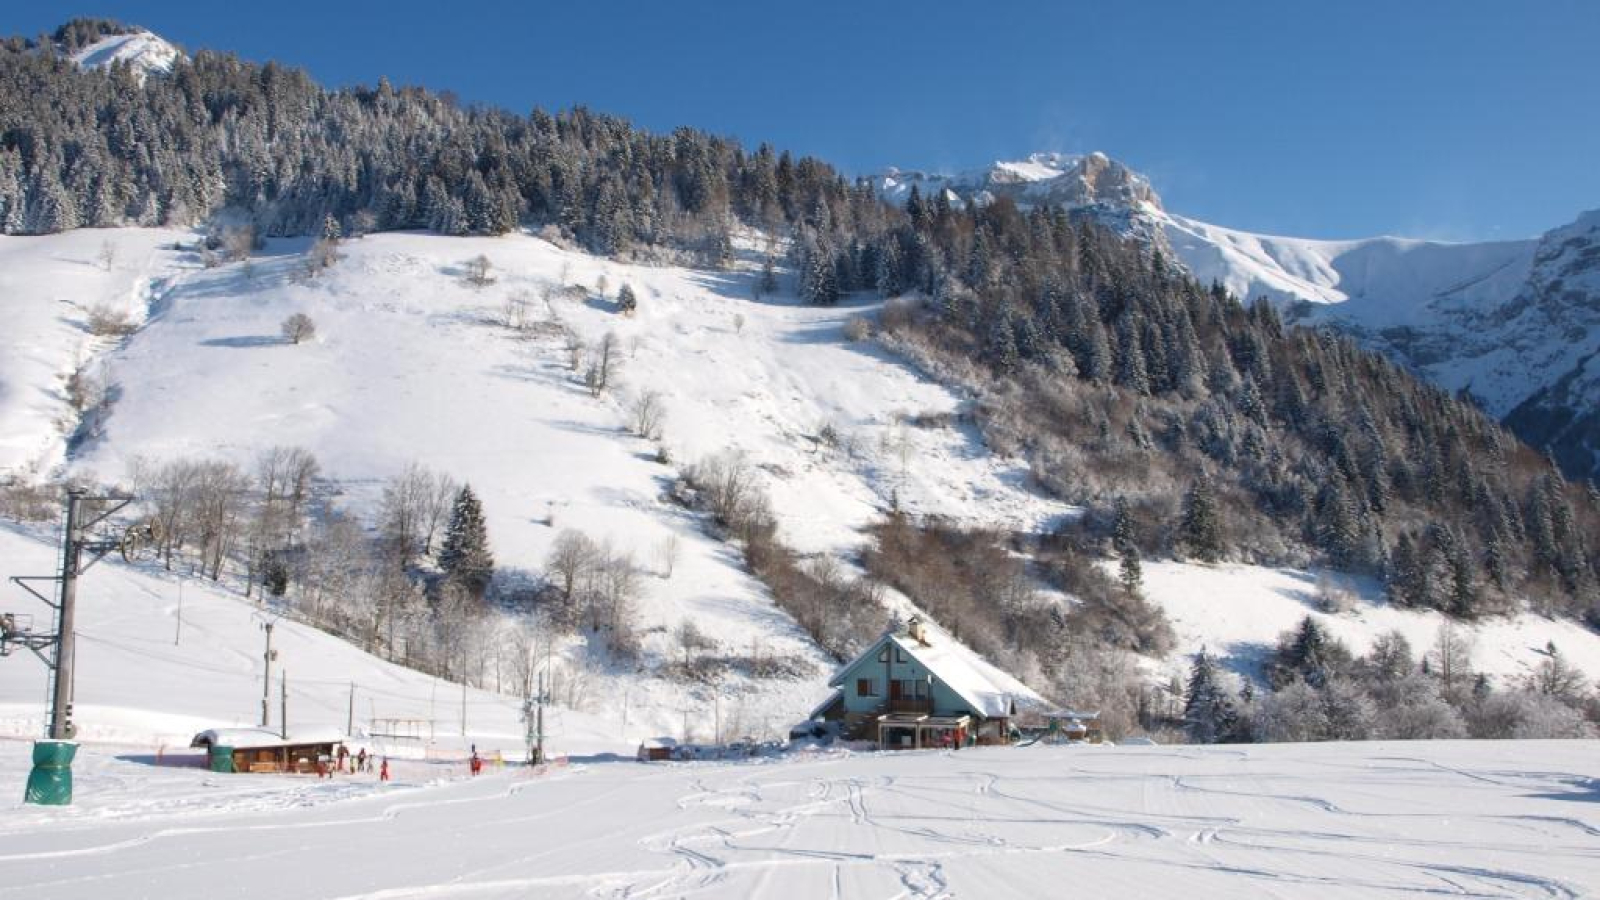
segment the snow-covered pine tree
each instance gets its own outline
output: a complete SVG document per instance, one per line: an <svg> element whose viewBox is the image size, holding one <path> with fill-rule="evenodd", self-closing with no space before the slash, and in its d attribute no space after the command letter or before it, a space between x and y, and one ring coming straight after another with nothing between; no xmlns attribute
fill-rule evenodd
<svg viewBox="0 0 1600 900"><path fill-rule="evenodd" d="M1203 744L1228 742L1236 739L1237 713L1228 691L1220 682L1216 664L1203 647L1196 656L1191 670L1184 712L1185 731L1190 742Z"/></svg>
<svg viewBox="0 0 1600 900"><path fill-rule="evenodd" d="M481 599L493 576L494 560L488 542L487 530L480 502L469 485L464 485L457 495L439 556L439 565L450 580L457 582Z"/></svg>
<svg viewBox="0 0 1600 900"><path fill-rule="evenodd" d="M618 291L617 300L618 311L625 315L632 316L637 310L637 297L630 284L624 283Z"/></svg>

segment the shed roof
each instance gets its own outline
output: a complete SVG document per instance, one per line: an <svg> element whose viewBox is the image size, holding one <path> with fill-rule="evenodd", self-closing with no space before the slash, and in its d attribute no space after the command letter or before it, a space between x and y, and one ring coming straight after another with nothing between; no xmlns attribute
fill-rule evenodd
<svg viewBox="0 0 1600 900"><path fill-rule="evenodd" d="M198 733L191 742L191 747L214 746L224 746L239 749L257 749L270 747L297 746L316 744L337 744L345 741L347 737L337 730L325 728L294 731L283 737L279 732L261 728L214 728Z"/></svg>
<svg viewBox="0 0 1600 900"><path fill-rule="evenodd" d="M841 690L835 689L829 694L827 698L813 708L807 719L813 719L824 718L828 709L837 703L841 702L843 697Z"/></svg>

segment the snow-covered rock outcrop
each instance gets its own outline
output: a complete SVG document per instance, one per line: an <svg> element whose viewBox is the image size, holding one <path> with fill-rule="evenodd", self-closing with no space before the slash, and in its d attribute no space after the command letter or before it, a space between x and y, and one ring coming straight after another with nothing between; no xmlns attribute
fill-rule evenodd
<svg viewBox="0 0 1600 900"><path fill-rule="evenodd" d="M149 31L139 31L133 33L108 35L93 43L74 52L71 57L76 64L87 69L105 68L119 62L129 65L141 80L151 73L167 73L182 54L176 47L159 36Z"/></svg>

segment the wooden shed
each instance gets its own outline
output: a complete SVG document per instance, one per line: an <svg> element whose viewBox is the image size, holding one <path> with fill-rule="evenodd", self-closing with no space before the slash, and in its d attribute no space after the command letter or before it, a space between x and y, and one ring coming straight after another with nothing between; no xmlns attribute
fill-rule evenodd
<svg viewBox="0 0 1600 900"><path fill-rule="evenodd" d="M237 773L289 773L316 774L318 758L332 758L338 746L345 742L345 736L333 730L313 730L290 733L286 736L272 730L256 728L221 728L204 731L195 736L190 746L196 748L228 747L233 749L233 771Z"/></svg>

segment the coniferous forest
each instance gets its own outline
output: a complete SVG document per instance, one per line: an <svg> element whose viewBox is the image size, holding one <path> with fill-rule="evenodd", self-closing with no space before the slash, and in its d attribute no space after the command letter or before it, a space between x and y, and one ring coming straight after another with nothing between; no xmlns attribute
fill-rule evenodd
<svg viewBox="0 0 1600 900"><path fill-rule="evenodd" d="M852 180L823 162L683 128L663 136L582 108L526 114L462 105L446 94L389 85L327 91L299 70L203 51L142 82L127 66L83 72L63 54L123 26L79 19L46 38L0 41L0 232L23 235L119 225L233 227L264 237L424 228L451 236L533 230L615 257L728 266L741 229L764 232L806 301L833 305L861 292L892 298L880 322L884 339L942 378L972 389L978 423L993 447L1027 459L1039 487L1090 511L1055 540L1104 553L1326 565L1383 578L1393 602L1470 617L1508 610L1524 602L1600 622L1600 494L1565 480L1543 454L1522 444L1467 400L1445 394L1343 337L1286 325L1274 307L1195 282L1152 247L1059 208L1020 209L1005 199L978 208L913 193L903 208L883 203L867 180Z"/></svg>

